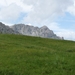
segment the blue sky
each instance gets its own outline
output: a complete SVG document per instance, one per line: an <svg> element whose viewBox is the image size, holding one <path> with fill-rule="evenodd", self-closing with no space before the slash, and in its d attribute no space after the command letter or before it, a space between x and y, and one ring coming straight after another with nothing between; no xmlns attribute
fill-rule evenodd
<svg viewBox="0 0 75 75"><path fill-rule="evenodd" d="M74 16L69 13L65 13L65 15L63 16L57 17L59 18L55 21L58 23L64 28L69 29L73 29L75 24L75 16Z"/></svg>
<svg viewBox="0 0 75 75"><path fill-rule="evenodd" d="M75 42L75 0L0 0L0 21L6 24L6 25L10 25L10 26L15 24L22 23L31 25L40 27L44 25L46 25L50 29L54 31L54 33L61 37L63 37L67 40L74 40Z"/></svg>

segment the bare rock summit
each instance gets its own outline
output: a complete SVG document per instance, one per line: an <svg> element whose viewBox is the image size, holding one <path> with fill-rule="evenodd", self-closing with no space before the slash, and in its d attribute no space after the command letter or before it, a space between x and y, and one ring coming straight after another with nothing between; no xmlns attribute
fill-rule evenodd
<svg viewBox="0 0 75 75"><path fill-rule="evenodd" d="M24 35L35 36L39 37L48 38L58 39L62 39L62 37L60 37L55 34L53 34L55 33L46 26L41 27L41 28L28 25L21 24L18 24L14 25L11 27L13 30L18 32Z"/></svg>

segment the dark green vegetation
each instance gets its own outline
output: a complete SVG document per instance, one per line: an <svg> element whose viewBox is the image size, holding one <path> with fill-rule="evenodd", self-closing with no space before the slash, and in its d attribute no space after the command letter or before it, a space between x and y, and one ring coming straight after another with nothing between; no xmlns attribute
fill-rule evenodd
<svg viewBox="0 0 75 75"><path fill-rule="evenodd" d="M12 35L0 34L0 75L75 75L75 42L71 41L57 40L48 39L32 37L20 35Z"/></svg>

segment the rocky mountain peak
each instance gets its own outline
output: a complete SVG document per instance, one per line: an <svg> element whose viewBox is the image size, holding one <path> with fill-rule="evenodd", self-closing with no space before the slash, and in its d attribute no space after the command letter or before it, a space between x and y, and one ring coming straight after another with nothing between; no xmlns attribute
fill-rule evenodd
<svg viewBox="0 0 75 75"><path fill-rule="evenodd" d="M41 27L41 29L50 29L48 27L44 25L44 26Z"/></svg>
<svg viewBox="0 0 75 75"><path fill-rule="evenodd" d="M22 24L16 24L18 25L13 25L11 28L16 31L18 31L20 33L24 35L35 36L39 37L48 38L61 39L60 37L59 37L55 34L53 34L55 33L46 26L44 26L40 27L40 28L28 25L23 25L25 24L20 25Z"/></svg>
<svg viewBox="0 0 75 75"><path fill-rule="evenodd" d="M19 32L15 31L8 26L7 26L1 22L0 23L0 33L7 34L19 34Z"/></svg>

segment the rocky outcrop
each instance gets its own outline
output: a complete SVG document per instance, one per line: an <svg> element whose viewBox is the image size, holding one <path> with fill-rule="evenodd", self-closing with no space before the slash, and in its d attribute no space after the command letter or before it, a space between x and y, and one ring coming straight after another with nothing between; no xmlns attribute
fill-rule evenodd
<svg viewBox="0 0 75 75"><path fill-rule="evenodd" d="M21 24L18 24L14 25L11 27L13 30L18 32L24 35L35 36L39 37L48 38L58 39L62 39L62 38L58 36L55 34L53 34L55 33L46 26L41 27L41 28L27 25Z"/></svg>
<svg viewBox="0 0 75 75"><path fill-rule="evenodd" d="M19 34L19 32L15 31L8 26L7 26L1 22L0 23L0 33L7 34Z"/></svg>

